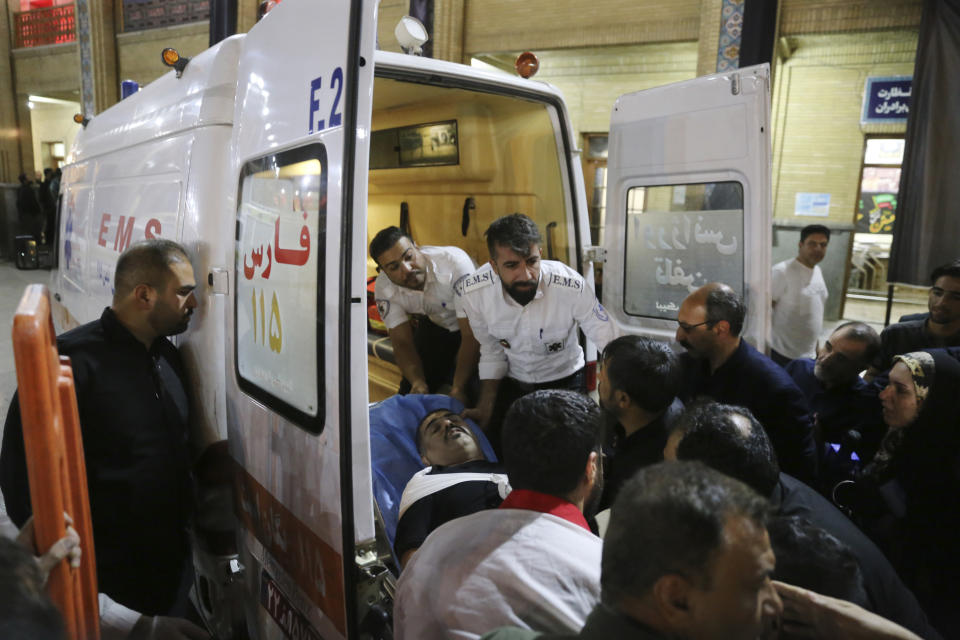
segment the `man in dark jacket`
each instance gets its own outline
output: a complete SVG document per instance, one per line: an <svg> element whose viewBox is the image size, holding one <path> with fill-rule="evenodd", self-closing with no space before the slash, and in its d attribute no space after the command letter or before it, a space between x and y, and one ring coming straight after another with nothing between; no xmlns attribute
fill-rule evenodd
<svg viewBox="0 0 960 640"><path fill-rule="evenodd" d="M640 336L629 335L620 337L607 344L600 359L597 388L600 405L607 419L607 431L604 444L605 462L605 480L601 509L609 508L623 484L641 468L662 461L662 454L672 423L683 410L683 404L677 397L680 390L681 372L678 356L664 343Z"/></svg>
<svg viewBox="0 0 960 640"><path fill-rule="evenodd" d="M185 250L174 242L158 239L136 244L118 258L113 301L99 319L58 336L59 353L71 357L84 447L100 590L122 604L147 615L179 615L185 613L190 557L186 526L192 505L188 435L189 404L183 367L176 347L165 337L185 331L197 302L193 292L196 285L192 268ZM8 411L0 457L0 482L8 513L16 525L23 526L31 511L19 401L15 396Z"/></svg>
<svg viewBox="0 0 960 640"><path fill-rule="evenodd" d="M769 497L775 514L779 516L801 516L834 536L850 548L860 567L871 610L878 614L907 628L926 639L939 638L939 634L932 628L914 595L902 582L889 562L876 545L845 516L818 493L793 477L781 472L771 443L760 423L745 409L711 402L693 406L678 420L669 438L664 454L667 460L696 460L746 483L763 496Z"/></svg>
<svg viewBox="0 0 960 640"><path fill-rule="evenodd" d="M41 222L40 216L41 208L36 189L24 173L19 174L20 186L17 193L17 205L19 224L22 233L31 235L39 242L40 238Z"/></svg>
<svg viewBox="0 0 960 640"><path fill-rule="evenodd" d="M686 404L700 396L707 396L720 402L747 407L766 429L783 469L802 480L812 484L816 477L817 457L812 418L806 398L783 369L739 337L747 310L743 301L728 285L712 283L703 286L685 298L678 313L676 340L688 350L682 357L684 368L684 382L681 398Z"/></svg>

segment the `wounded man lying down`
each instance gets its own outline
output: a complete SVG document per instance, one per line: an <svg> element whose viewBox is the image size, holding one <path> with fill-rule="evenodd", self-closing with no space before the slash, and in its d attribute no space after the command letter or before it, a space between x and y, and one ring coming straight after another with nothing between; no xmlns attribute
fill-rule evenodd
<svg viewBox="0 0 960 640"><path fill-rule="evenodd" d="M448 521L483 510L497 508L510 491L505 471L500 464L487 460L475 435L459 415L446 408L429 412L420 423L417 430L417 448L423 463L428 466L413 476L404 490L399 507L399 518L394 547L397 556L404 565L432 531Z"/></svg>

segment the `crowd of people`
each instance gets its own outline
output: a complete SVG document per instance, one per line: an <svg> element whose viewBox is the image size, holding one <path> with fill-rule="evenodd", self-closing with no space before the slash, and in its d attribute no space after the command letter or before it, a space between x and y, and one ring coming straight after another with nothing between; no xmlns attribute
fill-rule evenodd
<svg viewBox="0 0 960 640"><path fill-rule="evenodd" d="M796 257L774 266L771 357L741 338L747 309L741 296L727 284L713 282L689 293L677 313L676 341L683 351L641 336L621 335L585 279L558 262L541 259L539 232L531 219L517 213L494 221L487 232L490 261L479 268L430 258L461 251L450 247L419 247L396 226L382 230L371 243L371 257L377 262L376 301L389 332L410 347L394 351L409 390L452 394L468 407L460 415L448 410L427 414L417 434L424 467L405 491L395 549L402 565L394 612L396 638L478 638L503 624L490 638L615 637L753 638L760 637L960 637L960 554L954 539L960 516L960 419L947 405L960 388L960 259L932 273L928 315L889 326L881 335L864 322L842 323L820 344L827 290L818 264L826 255L830 229L816 224L802 230ZM602 351L598 363L598 407L585 398L584 363L578 328ZM473 418L500 460L487 460L465 419Z"/></svg>
<svg viewBox="0 0 960 640"><path fill-rule="evenodd" d="M53 243L53 229L56 218L56 210L62 172L59 168L53 169L48 167L44 169L42 179L38 176L36 180L32 180L24 173L20 174L18 178L20 185L17 192L18 233L32 236L38 245Z"/></svg>
<svg viewBox="0 0 960 640"><path fill-rule="evenodd" d="M823 343L800 334L821 329L824 295L817 266L830 240L824 227L803 230L796 259L802 270L786 264L774 298L774 333L786 332L773 360L742 338L747 306L731 285L711 282L689 293L676 314L676 350L666 343L621 332L584 277L561 262L541 259L541 235L530 217L515 213L495 220L486 232L490 261L479 268L456 247L421 247L395 226L376 233L369 250L380 271L375 284L376 306L392 340L405 394L449 394L462 409L429 411L416 429L416 447L424 468L409 480L401 500L393 545L399 570L392 621L395 638L515 638L960 638L960 555L954 533L960 526L960 423L955 405L960 389L960 259L933 271L927 315L889 326L880 336L865 323L842 323ZM150 240L130 247L117 261L114 300L99 319L59 336L58 349L72 359L85 450L104 626L119 638L207 638L189 619L190 545L186 534L192 500L187 432L189 405L182 362L169 337L186 330L196 305L194 275L186 250L167 240ZM61 638L62 627L43 621L48 611L33 556L45 556L45 566L77 552L70 540L43 554L0 541L0 572L20 577L0 606L0 636L20 623L40 638ZM19 403L14 399L4 427L0 482L9 515L29 540L30 500ZM588 395L581 330L599 350L596 403Z"/></svg>

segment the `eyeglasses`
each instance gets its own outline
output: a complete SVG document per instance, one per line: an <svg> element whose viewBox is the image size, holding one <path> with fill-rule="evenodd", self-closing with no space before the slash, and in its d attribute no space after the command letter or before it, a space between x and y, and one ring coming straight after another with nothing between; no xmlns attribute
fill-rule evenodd
<svg viewBox="0 0 960 640"><path fill-rule="evenodd" d="M686 332L690 332L694 328L707 324L713 324L709 320L699 323L691 325L677 320L678 326Z"/></svg>

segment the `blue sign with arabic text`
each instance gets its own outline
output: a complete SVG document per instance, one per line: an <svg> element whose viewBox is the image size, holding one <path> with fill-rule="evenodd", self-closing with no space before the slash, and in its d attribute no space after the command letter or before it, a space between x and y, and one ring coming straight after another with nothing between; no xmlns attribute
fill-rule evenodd
<svg viewBox="0 0 960 640"><path fill-rule="evenodd" d="M866 81L861 120L862 124L906 122L908 117L912 88L912 76L893 76L891 77L868 77Z"/></svg>

